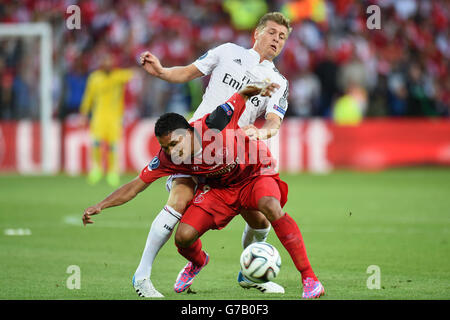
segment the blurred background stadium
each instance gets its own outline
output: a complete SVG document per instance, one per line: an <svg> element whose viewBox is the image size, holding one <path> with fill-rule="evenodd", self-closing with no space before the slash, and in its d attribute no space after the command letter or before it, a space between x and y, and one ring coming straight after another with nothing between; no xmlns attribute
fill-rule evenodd
<svg viewBox="0 0 450 320"><path fill-rule="evenodd" d="M51 28L51 79L43 86L42 39L36 36L0 35L0 225L4 231L0 244L2 265L0 298L136 298L129 282L136 265L154 214L167 198L162 181L152 188L153 192L120 210L127 211L128 222L113 214L99 217L99 222L90 233L80 227L82 210L111 192L112 188L103 184L88 188L85 177L90 167L90 140L88 127L80 122L80 106L89 74L99 68L105 55L113 54L116 66L133 69L133 76L125 88L124 135L119 147L121 172L133 177L148 163L159 147L153 135L154 119L166 112L176 112L189 116L200 102L208 77L181 84L172 84L147 75L137 63L139 54L147 49L158 56L164 66L187 65L218 44L233 42L245 47L252 47L252 32L259 18L268 11L282 11L292 20L293 31L275 65L289 81L289 107L279 133L279 157L282 176L290 184L290 199L287 210L300 222L313 262L332 298L449 299L449 284L450 140L450 5L448 0L271 0L153 0L149 1L79 0L1 0L0 5L0 31L23 23L29 35L39 27L27 23L46 22ZM225 284L236 276L227 263L238 261L239 243L242 221L235 219L228 229L236 241L228 242L216 235L213 241L206 240L212 253L223 252L216 265L205 271L204 279L216 284L219 267ZM155 283L168 297L175 275L184 262L169 244L161 252L161 260L155 268ZM64 291L67 265L80 265L86 280L82 285L90 290L79 293ZM383 274L383 289L377 292L366 289L366 268L371 264L380 264ZM234 292L207 287L212 298L262 298L256 294L245 295L236 287ZM296 279L287 254L283 250L284 270L279 281L288 287ZM79 6L81 14L80 29L68 29L67 22L71 15L66 10L71 4ZM380 7L380 29L368 29L369 5ZM33 235L32 240L18 240L10 235ZM299 298L292 285L285 298ZM80 249L74 239L84 239L87 251ZM105 278L94 275L99 269L107 271ZM281 246L272 232L269 241ZM48 176L29 177L39 173L53 174ZM129 286L131 291L123 293L123 286ZM185 297L200 299L205 295L191 296ZM50 98L43 102L42 93ZM26 283L28 292L20 289Z"/></svg>
<svg viewBox="0 0 450 320"><path fill-rule="evenodd" d="M33 0L19 1L5 0L0 5L0 23L11 23L47 21L52 25L54 74L52 93L54 117L62 118L77 111L83 90L73 85L74 79L82 81L89 72L99 67L100 61L105 52L114 53L120 66L136 66L136 58L144 49L153 52L168 66L189 64L207 50L225 42L233 42L246 47L252 47L251 32L259 18L267 11L282 11L293 20L294 30L282 54L276 61L277 68L291 81L289 116L329 117L333 105L346 91L352 81L360 85L364 96L361 111L365 117L396 116L449 116L450 79L448 74L450 53L449 33L449 9L447 1L389 0L369 1L335 0L296 1L278 1L256 0L246 1L180 0L156 1L67 1ZM32 74L38 72L35 60L36 44L19 39L1 42L0 66L2 74L1 89L1 120L37 118L36 82L32 82ZM198 92L182 85L171 85L137 73L135 81L129 86L128 119L132 120L138 117L158 116L169 109L187 112L198 103ZM382 29L370 31L366 25L367 17L366 8L372 4L378 4L382 10ZM66 26L66 8L72 4L78 4L81 10L81 30L69 30Z"/></svg>
<svg viewBox="0 0 450 320"><path fill-rule="evenodd" d="M113 54L116 66L133 68L134 76L126 85L124 125L126 129L122 149L121 167L123 171L137 171L154 152L152 148L137 161L131 160L128 145L136 145L132 133L137 131L147 146L150 140L143 131L129 129L141 120L152 119L168 111L189 115L199 103L208 77L183 84L172 84L147 75L138 67L137 58L142 51L149 50L160 58L164 66L187 65L209 49L226 42L233 42L246 47L252 47L252 31L260 16L269 11L282 11L293 21L293 31L282 53L275 61L277 67L289 81L289 106L281 134L281 168L296 172L309 168L316 171L342 167L378 168L387 166L429 163L450 163L448 118L450 114L450 87L449 66L450 50L449 27L450 8L447 1L400 0L359 1L345 0L327 1L321 0L281 1L251 0L133 1L91 0L69 1L33 0L21 1L5 0L0 5L0 22L5 24L35 22L48 22L52 27L51 109L50 114L54 121L52 135L63 136L60 140L53 136L48 149L55 154L47 171L55 172L64 171L75 174L85 171L89 164L85 157L87 136L73 138L78 129L76 120L89 73L98 68L106 53ZM16 37L0 37L0 117L2 132L0 138L0 171L30 172L41 167L38 141L40 131L31 124L20 124L25 120L38 120L42 117L39 92L41 66L37 37ZM381 28L372 30L367 27L367 7L374 4L380 7ZM68 29L66 20L71 16L66 10L73 3L81 9L81 29ZM20 140L35 151L22 153L30 159L23 161L13 156L21 151ZM309 131L310 119L320 120ZM283 148L295 151L289 156L283 153ZM78 157L77 164L64 159ZM383 144L391 144L387 151Z"/></svg>

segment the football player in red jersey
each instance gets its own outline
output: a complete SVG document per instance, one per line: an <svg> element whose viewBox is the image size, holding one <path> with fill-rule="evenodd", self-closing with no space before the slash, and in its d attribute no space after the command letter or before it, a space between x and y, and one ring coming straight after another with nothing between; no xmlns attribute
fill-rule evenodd
<svg viewBox="0 0 450 320"><path fill-rule="evenodd" d="M208 85L202 97L202 101L189 121L197 120L208 114L248 83L267 79L280 85L276 93L269 97L254 96L246 102L247 107L239 119L239 124L249 137L256 140L267 140L270 146L278 140L277 134L288 107L289 84L287 79L279 72L273 61L281 52L292 30L289 20L281 12L269 12L260 19L254 33L254 44L252 48L246 48L231 42L222 44L207 51L191 64L183 66L164 67L156 56L147 51L141 54L140 59L141 65L150 75L172 83L185 82L197 78L209 75ZM139 264L135 272L135 285L145 297L161 297L162 294L158 292L151 282L152 267L159 251L169 239L178 222L174 217L181 217L195 194L195 190L198 186L192 175L177 173L167 177L166 189L170 192L166 204L153 220ZM247 220L242 235L241 241L243 249L253 242L265 241L271 229L270 223L261 212L244 210L240 213L244 217L254 216ZM238 272L238 284L245 289L254 288L264 293L281 294L285 292L284 288L275 282L255 283L245 278ZM262 128L258 129L254 124L256 119L262 115L265 119Z"/></svg>
<svg viewBox="0 0 450 320"><path fill-rule="evenodd" d="M314 273L307 257L306 251L300 231L295 221L282 209L287 200L287 185L271 167L271 161L263 161L259 158L251 157L252 144L259 151L263 150L270 160L270 153L263 142L249 139L244 133L239 134L238 120L245 108L245 102L254 95L270 96L279 86L272 83L267 85L259 85L249 84L209 114L190 124L182 116L172 113L161 116L155 125L155 134L161 146L160 152L152 161L134 180L118 189L102 201L84 211L83 220L84 225L92 223L91 216L100 213L102 209L123 204L133 198L158 178L175 173L188 173L203 179L200 184L205 187L198 189L192 203L182 217L175 236L175 242L178 250L189 262L179 274L174 287L176 292L183 292L191 285L196 275L209 262L209 257L202 249L200 236L210 229L222 229L244 208L260 210L270 222L277 236L290 255L301 276L303 285L303 298L317 298L324 294L324 288ZM209 130L214 130L214 134L220 134L214 139L205 139L206 133L211 134ZM244 147L244 159L237 157ZM221 140L223 148L217 149L217 142ZM230 131L234 133L232 139L227 138ZM205 154L206 149L213 152Z"/></svg>

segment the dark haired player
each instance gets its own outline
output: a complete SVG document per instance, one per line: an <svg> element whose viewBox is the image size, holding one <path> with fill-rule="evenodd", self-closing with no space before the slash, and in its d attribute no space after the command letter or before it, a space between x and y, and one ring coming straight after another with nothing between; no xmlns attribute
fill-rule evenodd
<svg viewBox="0 0 450 320"><path fill-rule="evenodd" d="M186 82L207 75L211 75L201 102L190 121L198 120L209 113L248 83L267 79L280 85L280 89L270 97L254 96L247 101L245 110L240 117L238 124L248 136L254 139L265 140L277 135L288 106L288 97L289 87L288 82L276 68L273 60L281 53L292 30L289 20L281 12L268 12L260 19L254 33L254 44L252 48L245 48L233 43L225 43L207 51L194 62L186 66L164 67L156 56L147 51L141 54L140 61L143 68L151 75L172 83ZM169 176L166 183L169 196L165 205L155 217L150 229L140 262L135 273L135 287L146 297L162 297L150 280L154 261L159 251L168 240L173 230L195 194L196 182L191 175L177 173ZM265 241L271 228L268 220L258 210L244 210L240 213L244 217L252 216L252 220L247 219L242 236L242 248L246 247L253 242ZM240 271L236 280L242 288L255 288L264 293L285 293L284 288L276 283L270 282L260 284L254 283L243 277ZM255 127L254 122L260 115L265 117L264 125L259 129Z"/></svg>
<svg viewBox="0 0 450 320"><path fill-rule="evenodd" d="M191 285L195 277L209 261L209 256L203 251L200 238L207 230L224 228L243 208L260 210L270 222L277 236L290 255L297 269L301 274L303 286L302 298L317 298L324 294L324 288L314 273L308 259L300 231L296 223L282 208L287 200L287 185L271 167L271 162L264 162L259 159L255 162L251 161L248 150L252 150L252 145L256 144L258 151L264 150L270 157L270 153L263 142L251 140L239 129L238 120L245 108L245 102L254 95L270 96L279 86L273 83L262 88L254 85L248 85L235 94L225 103L216 108L213 112L190 124L182 116L175 114L167 114L160 117L155 126L155 133L161 146L160 152L140 174L136 179L118 189L102 201L84 211L83 220L84 224L93 223L91 216L100 213L102 209L123 204L132 199L158 178L175 173L184 173L206 178L203 185L208 187L199 188L192 203L184 214L176 231L175 240L178 250L189 262L179 274L174 287L175 292L183 292ZM207 163L203 156L215 139L206 139L199 133L199 129L205 133L214 130L223 140L223 150L219 156L223 161L216 163ZM245 149L244 162L236 156ZM231 141L227 137L229 132L238 132ZM214 148L216 156L220 149ZM231 153L233 160L228 159Z"/></svg>

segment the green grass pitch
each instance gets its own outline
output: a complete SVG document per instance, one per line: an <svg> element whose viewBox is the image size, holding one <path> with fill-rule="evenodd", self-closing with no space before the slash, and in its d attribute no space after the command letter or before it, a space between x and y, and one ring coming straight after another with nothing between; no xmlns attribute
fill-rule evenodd
<svg viewBox="0 0 450 320"><path fill-rule="evenodd" d="M325 175L302 174L281 176L289 185L289 199L285 209L297 222L302 232L311 264L326 290L325 299L450 299L450 170L446 168L408 168L369 173L338 171ZM152 220L166 202L165 179L160 179L132 201L122 206L108 209L95 218L95 224L82 227L81 216L84 209L103 198L113 190L103 182L95 186L87 185L84 177L70 177L63 175L53 177L2 175L0 179L0 299L139 299L131 285L131 279L139 261ZM153 268L153 284L169 299L299 299L301 294L299 276L292 261L272 230L267 241L278 248L282 257L282 269L277 281L287 289L285 295L265 295L255 290L244 290L236 283L244 221L238 216L222 231L210 231L202 237L204 247L211 256L210 264L201 272L192 286L193 293L176 294L173 290L174 279L186 262L177 252L172 237L160 252ZM70 265L79 265L81 272L81 289L68 289L66 283L71 274L66 272ZM371 264L380 267L381 289L367 289L367 279L372 275L366 271ZM9 235L7 229L30 229L31 235ZM134 176L124 176L122 182L130 180Z"/></svg>

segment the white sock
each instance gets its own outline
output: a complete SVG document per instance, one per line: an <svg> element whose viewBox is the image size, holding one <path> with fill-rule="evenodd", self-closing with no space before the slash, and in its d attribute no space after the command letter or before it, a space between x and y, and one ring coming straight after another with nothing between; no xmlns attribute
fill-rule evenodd
<svg viewBox="0 0 450 320"><path fill-rule="evenodd" d="M242 239L242 244L243 248L245 248L252 243L257 242L265 242L271 228L269 224L269 228L261 229L255 229L251 228L247 223L246 225L243 232Z"/></svg>
<svg viewBox="0 0 450 320"><path fill-rule="evenodd" d="M140 263L135 273L135 280L146 279L150 279L153 262L159 251L169 239L175 226L181 218L183 216L168 205L167 204L162 211L157 215L152 224L148 235L144 251L143 252Z"/></svg>

